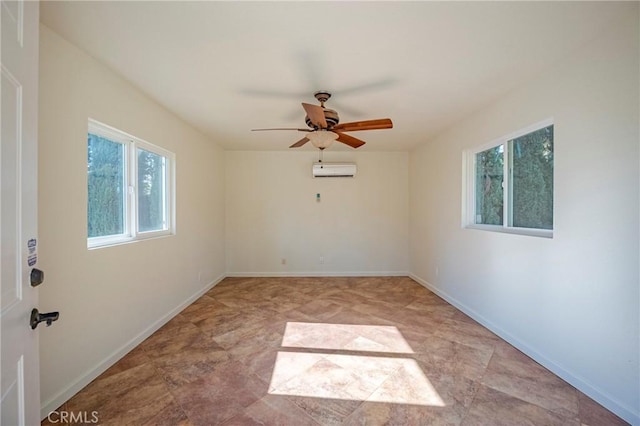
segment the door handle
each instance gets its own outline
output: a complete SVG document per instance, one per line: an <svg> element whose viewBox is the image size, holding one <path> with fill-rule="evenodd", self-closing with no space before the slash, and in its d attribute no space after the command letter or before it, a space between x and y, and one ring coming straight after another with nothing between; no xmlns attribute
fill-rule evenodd
<svg viewBox="0 0 640 426"><path fill-rule="evenodd" d="M34 308L31 313L30 322L31 329L35 329L38 325L38 324L42 322L46 322L47 326L49 326L55 321L59 320L59 312L39 313L38 309Z"/></svg>

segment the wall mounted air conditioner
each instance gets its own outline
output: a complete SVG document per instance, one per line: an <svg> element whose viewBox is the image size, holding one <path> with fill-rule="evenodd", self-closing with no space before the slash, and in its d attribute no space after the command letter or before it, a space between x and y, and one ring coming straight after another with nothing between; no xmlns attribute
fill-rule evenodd
<svg viewBox="0 0 640 426"><path fill-rule="evenodd" d="M313 164L312 170L312 174L314 178L325 177L355 177L357 169L356 164L352 163L331 163L317 162Z"/></svg>

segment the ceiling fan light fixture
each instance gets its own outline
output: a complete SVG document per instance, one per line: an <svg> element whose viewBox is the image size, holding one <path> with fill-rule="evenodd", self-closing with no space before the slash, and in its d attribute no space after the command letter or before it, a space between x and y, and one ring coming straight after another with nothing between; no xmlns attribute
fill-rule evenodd
<svg viewBox="0 0 640 426"><path fill-rule="evenodd" d="M338 138L338 134L330 131L322 130L311 132L306 135L306 136L317 149L323 149L327 148L332 145L334 141Z"/></svg>

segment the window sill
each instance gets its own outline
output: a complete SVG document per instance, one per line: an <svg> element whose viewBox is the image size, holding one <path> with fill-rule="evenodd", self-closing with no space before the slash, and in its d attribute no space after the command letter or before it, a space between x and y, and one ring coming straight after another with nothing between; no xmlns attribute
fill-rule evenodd
<svg viewBox="0 0 640 426"><path fill-rule="evenodd" d="M465 226L466 229L471 229L511 234L530 236L536 237L549 238L553 238L553 230L540 229L507 227L502 226L490 225L470 224Z"/></svg>
<svg viewBox="0 0 640 426"><path fill-rule="evenodd" d="M92 250L111 247L144 241L168 237L175 235L175 233L168 231L148 233L139 234L137 237L106 238L99 241L87 241L87 249Z"/></svg>

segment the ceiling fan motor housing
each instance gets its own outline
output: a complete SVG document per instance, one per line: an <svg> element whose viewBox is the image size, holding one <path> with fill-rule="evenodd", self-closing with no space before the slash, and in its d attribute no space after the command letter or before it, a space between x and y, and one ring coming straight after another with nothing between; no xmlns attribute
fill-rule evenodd
<svg viewBox="0 0 640 426"><path fill-rule="evenodd" d="M326 108L322 108L324 109L324 115L329 129L330 129L339 123L339 118L338 113L334 110ZM311 128L315 129L315 127L308 116L306 114L305 119L306 124Z"/></svg>

